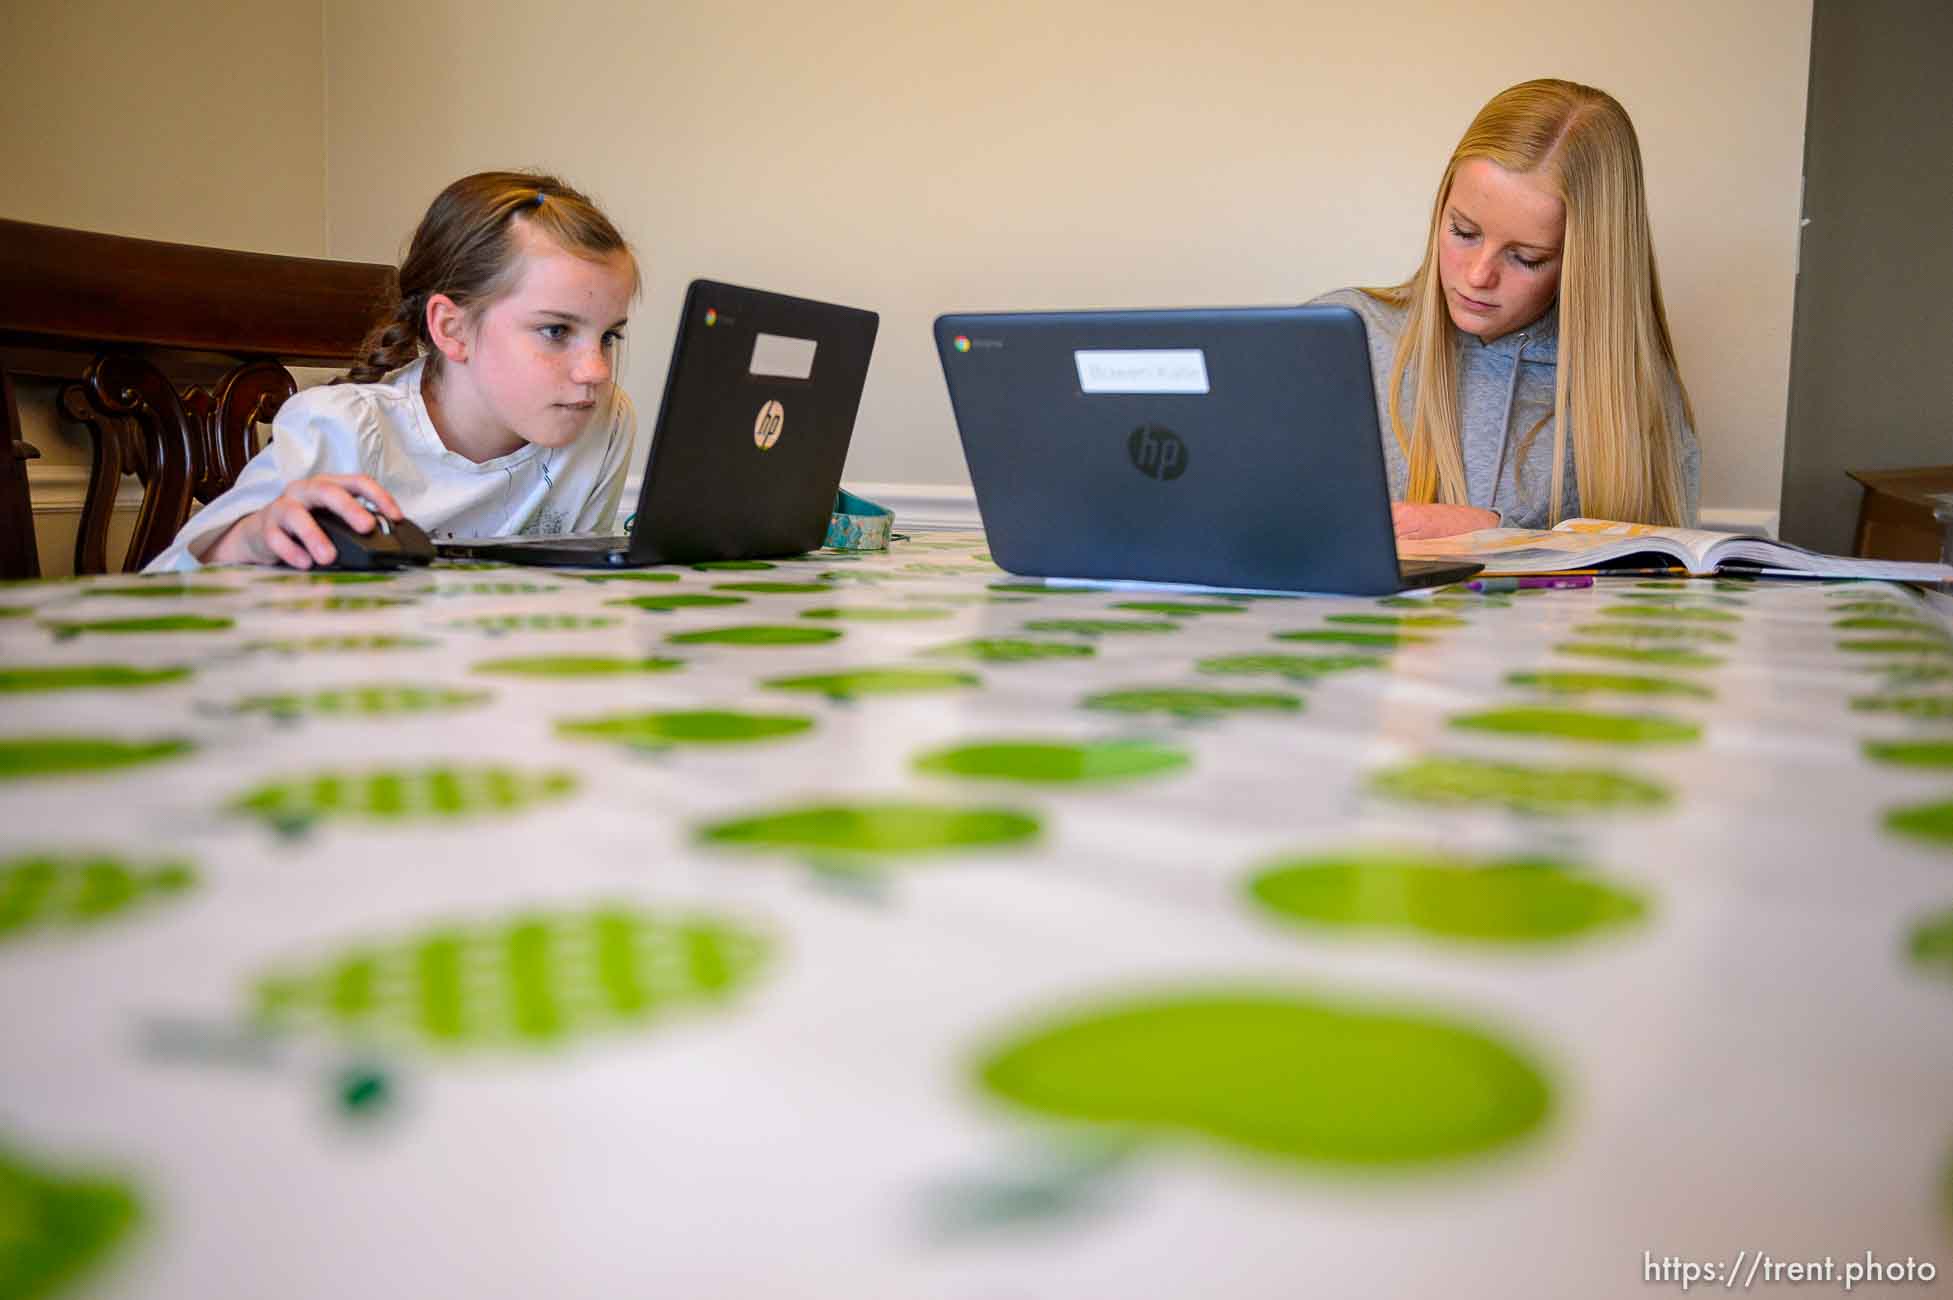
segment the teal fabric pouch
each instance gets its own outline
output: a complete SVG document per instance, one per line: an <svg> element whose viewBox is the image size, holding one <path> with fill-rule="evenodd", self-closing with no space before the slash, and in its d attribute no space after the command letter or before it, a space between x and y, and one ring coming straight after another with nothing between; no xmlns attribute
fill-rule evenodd
<svg viewBox="0 0 1953 1300"><path fill-rule="evenodd" d="M842 489L837 496L823 545L827 548L848 551L871 551L888 549L894 515L888 508Z"/></svg>

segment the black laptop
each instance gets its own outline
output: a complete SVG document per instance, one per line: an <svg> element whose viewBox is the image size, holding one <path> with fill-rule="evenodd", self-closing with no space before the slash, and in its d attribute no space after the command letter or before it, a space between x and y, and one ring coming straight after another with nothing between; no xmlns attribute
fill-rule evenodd
<svg viewBox="0 0 1953 1300"><path fill-rule="evenodd" d="M836 498L880 319L874 312L697 279L688 288L630 533L611 537L516 537L441 541L439 554L531 565L629 568L658 564L766 558L804 553L822 545Z"/></svg>
<svg viewBox="0 0 1953 1300"><path fill-rule="evenodd" d="M1345 307L944 315L934 331L991 556L1011 573L1047 578L1134 580L1249 590L1379 594L1456 582L1478 571L1480 565L1398 559L1362 319Z"/></svg>

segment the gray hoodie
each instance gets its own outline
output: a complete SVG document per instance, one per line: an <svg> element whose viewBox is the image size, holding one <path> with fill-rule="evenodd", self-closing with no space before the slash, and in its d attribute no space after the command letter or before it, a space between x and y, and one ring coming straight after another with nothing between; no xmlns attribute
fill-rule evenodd
<svg viewBox="0 0 1953 1300"><path fill-rule="evenodd" d="M1549 528L1554 429L1553 420L1557 358L1557 305L1530 326L1487 343L1453 327L1460 345L1459 402L1469 505L1498 511L1508 526ZM1353 308L1365 323L1392 499L1404 499L1408 467L1390 426L1387 381L1408 309L1392 307L1353 287L1322 295L1308 305L1335 305ZM1678 388L1670 387L1668 411L1681 443L1685 525L1694 526L1698 515L1700 453L1696 438L1681 414ZM1562 519L1580 515L1572 437L1567 438ZM1408 418L1414 386L1414 375L1405 373L1401 409ZM1529 429L1542 420L1546 421L1521 458L1518 447Z"/></svg>

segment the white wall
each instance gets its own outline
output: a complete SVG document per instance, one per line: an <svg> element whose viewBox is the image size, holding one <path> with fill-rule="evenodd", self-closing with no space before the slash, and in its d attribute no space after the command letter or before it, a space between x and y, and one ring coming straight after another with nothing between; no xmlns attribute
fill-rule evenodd
<svg viewBox="0 0 1953 1300"><path fill-rule="evenodd" d="M1640 128L1672 322L1703 430L1706 506L1775 510L1780 484L1810 16L1810 0L1591 0L1544 8L1531 0L1390 0L1337 4L1075 0L1070 3L894 4L866 0L718 5L568 0L546 7L506 0L327 0L328 249L341 258L393 258L432 193L453 176L487 166L546 165L594 193L646 255L647 281L624 378L643 410L654 408L684 282L701 274L876 308L884 321L849 467L850 481L964 482L964 471L927 324L946 309L1293 302L1338 285L1396 281L1414 266L1437 173L1471 115L1497 89L1535 75L1561 75L1603 86L1625 102Z"/></svg>
<svg viewBox="0 0 1953 1300"><path fill-rule="evenodd" d="M885 319L848 473L852 481L963 482L963 467L926 326L944 309L1298 301L1333 286L1395 280L1412 268L1437 171L1469 116L1496 89L1533 75L1564 75L1606 87L1624 101L1640 126L1672 320L1703 429L1705 506L1775 510L1780 489L1810 0L1580 1L1547 10L1516 0L1374 0L1364 5L1107 3L684 5L629 0L426 0L408 7L375 0L194 0L154 7L113 0L13 0L0 7L0 124L10 149L0 215L156 237L296 254L391 260L431 195L456 174L493 165L548 165L595 193L646 254L648 278L624 378L645 411L655 406L683 284L701 273L874 307Z"/></svg>
<svg viewBox="0 0 1953 1300"><path fill-rule="evenodd" d="M323 0L175 0L163 5L117 0L0 0L0 140L6 143L0 178L0 217L162 240L313 257L325 255ZM52 577L69 573L92 452L85 432L56 420L56 385L23 379L17 388L24 435L43 455L28 468L42 574ZM130 478L109 530L111 563L120 563L140 495Z"/></svg>
<svg viewBox="0 0 1953 1300"><path fill-rule="evenodd" d="M125 0L5 0L0 5L0 139L5 141L4 179L0 179L0 216L131 236L291 255L325 256L323 0L174 0L162 5Z"/></svg>

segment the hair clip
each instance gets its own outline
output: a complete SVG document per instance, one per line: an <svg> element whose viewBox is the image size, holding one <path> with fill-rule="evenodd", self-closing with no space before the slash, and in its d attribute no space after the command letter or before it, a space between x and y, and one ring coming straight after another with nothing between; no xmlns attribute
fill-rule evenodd
<svg viewBox="0 0 1953 1300"><path fill-rule="evenodd" d="M539 207L542 206L547 196L545 192L539 191L535 195L531 206Z"/></svg>

